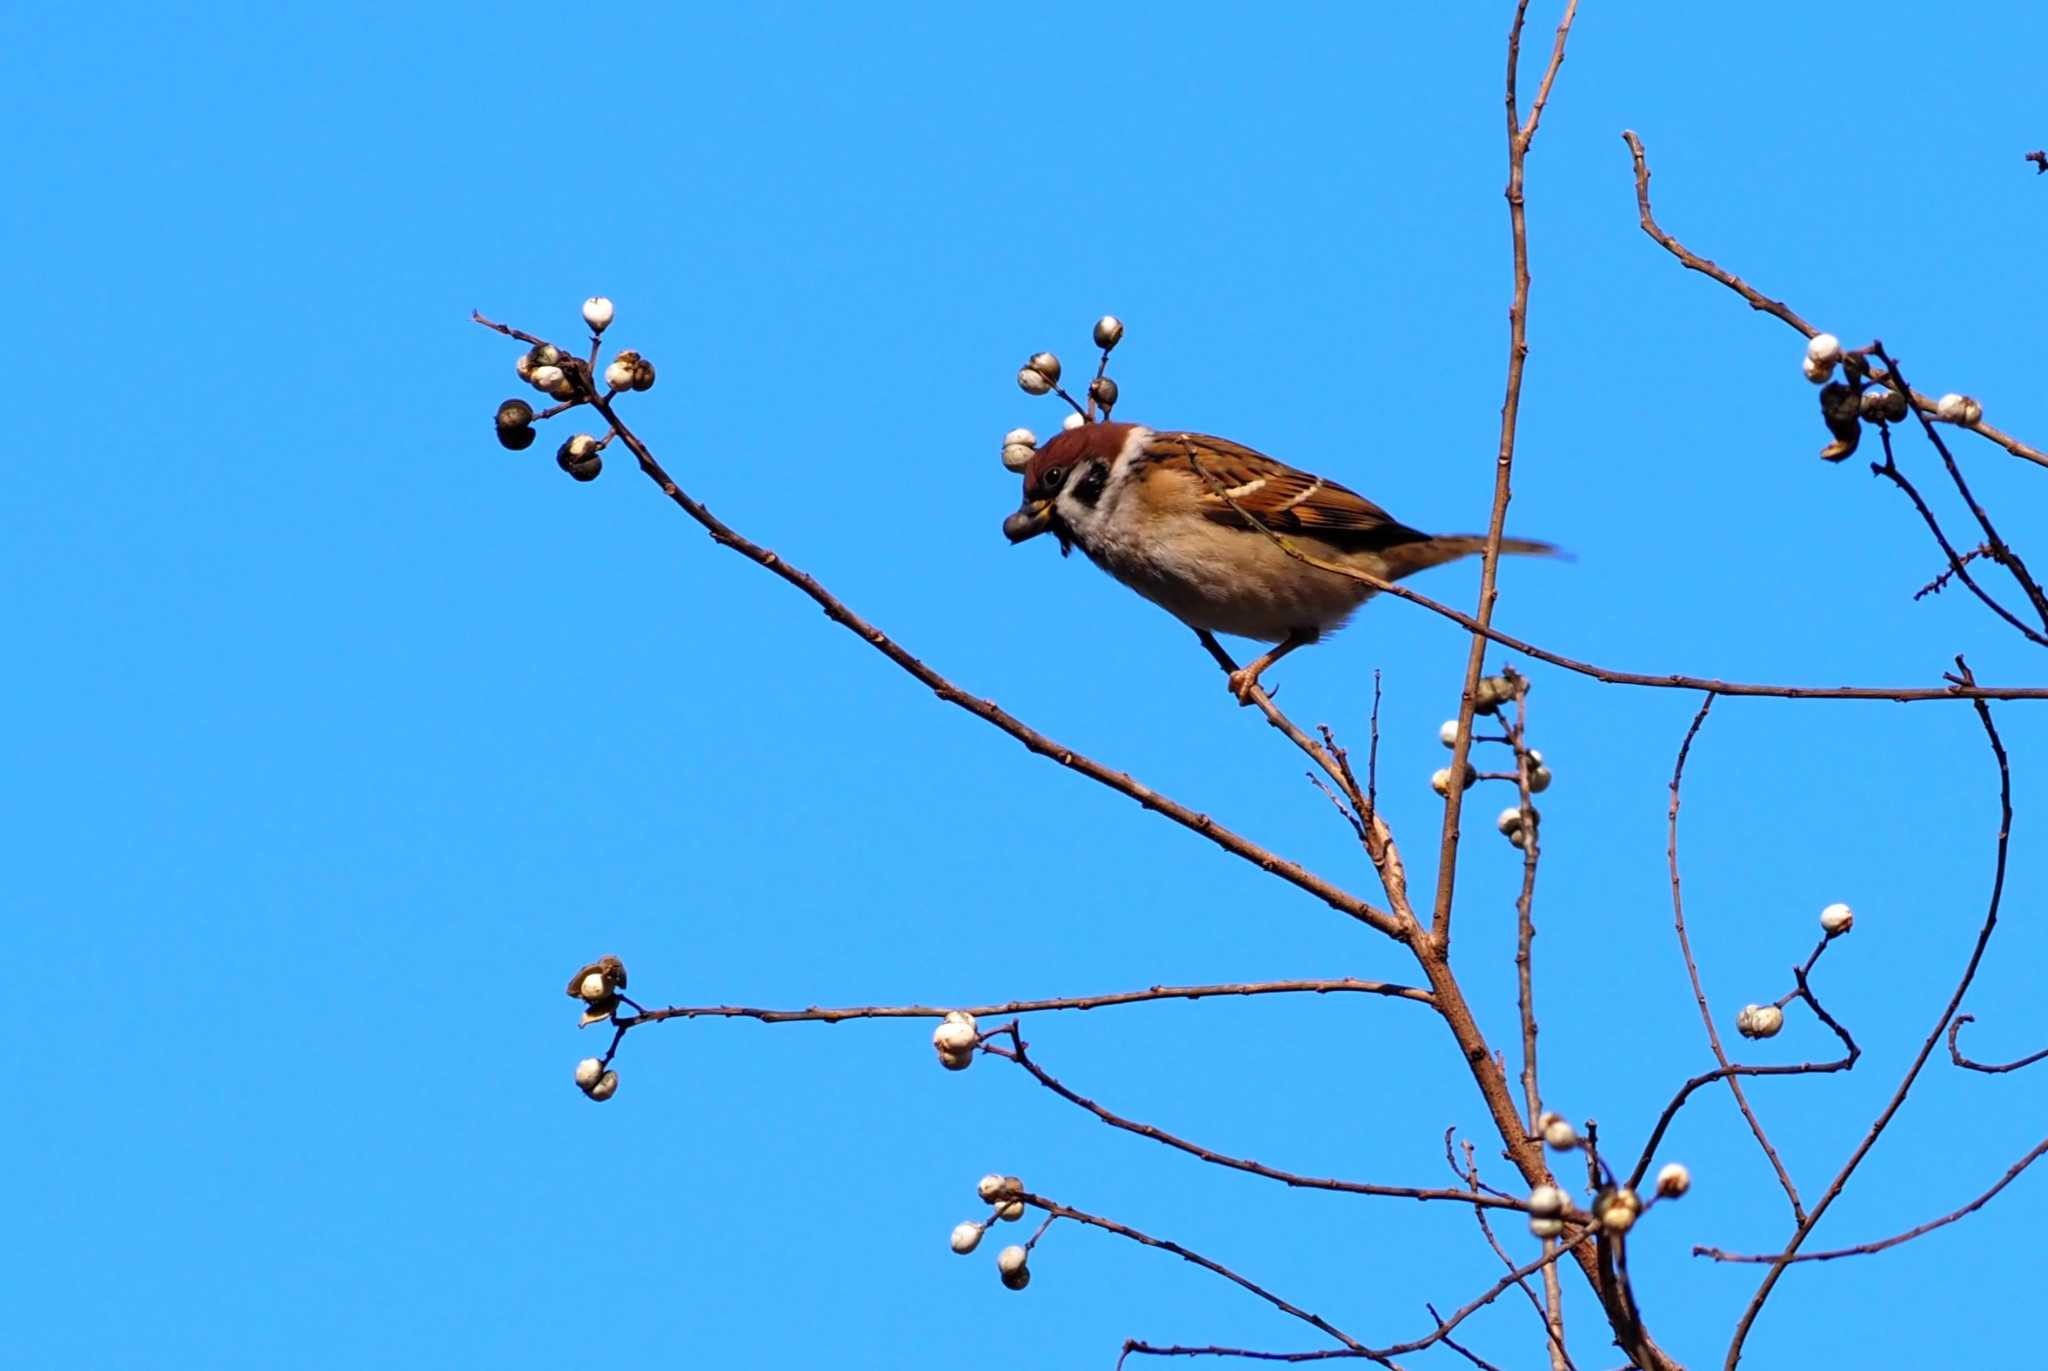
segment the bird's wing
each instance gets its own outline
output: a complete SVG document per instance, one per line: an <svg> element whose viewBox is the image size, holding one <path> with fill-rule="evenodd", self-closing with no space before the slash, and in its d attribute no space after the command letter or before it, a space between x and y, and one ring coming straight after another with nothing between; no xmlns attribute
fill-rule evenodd
<svg viewBox="0 0 2048 1371"><path fill-rule="evenodd" d="M1145 453L1146 462L1165 472L1184 473L1197 484L1193 502L1205 517L1227 527L1250 530L1248 516L1275 533L1314 536L1342 547L1383 548L1427 539L1429 535L1400 523L1380 507L1343 486L1308 473L1229 440L1193 433L1156 432Z"/></svg>

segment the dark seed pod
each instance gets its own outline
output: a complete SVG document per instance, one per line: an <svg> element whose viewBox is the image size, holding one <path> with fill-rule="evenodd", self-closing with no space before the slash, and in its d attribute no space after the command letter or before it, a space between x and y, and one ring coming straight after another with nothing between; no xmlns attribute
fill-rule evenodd
<svg viewBox="0 0 2048 1371"><path fill-rule="evenodd" d="M651 389L655 382L656 374L654 365L645 358L636 358L633 364L631 385L635 391L645 391Z"/></svg>
<svg viewBox="0 0 2048 1371"><path fill-rule="evenodd" d="M587 482L596 479L602 469L601 455L593 454L586 458L578 460L567 460L558 456L558 464L578 482Z"/></svg>
<svg viewBox="0 0 2048 1371"><path fill-rule="evenodd" d="M1114 379L1104 375L1091 382L1089 394L1106 414L1117 404L1119 396L1119 389Z"/></svg>
<svg viewBox="0 0 2048 1371"><path fill-rule="evenodd" d="M532 427L524 427L509 429L501 427L497 431L497 437L503 447L513 451L522 451L532 446L538 434Z"/></svg>
<svg viewBox="0 0 2048 1371"><path fill-rule="evenodd" d="M1820 457L1825 461L1840 462L1855 452L1860 441L1861 429L1861 397L1858 387L1840 382L1832 382L1822 387L1819 397L1824 422L1835 440L1820 451Z"/></svg>

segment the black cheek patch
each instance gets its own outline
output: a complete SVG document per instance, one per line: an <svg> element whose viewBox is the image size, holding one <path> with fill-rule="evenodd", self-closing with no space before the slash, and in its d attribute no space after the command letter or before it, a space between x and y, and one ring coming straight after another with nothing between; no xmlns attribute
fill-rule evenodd
<svg viewBox="0 0 2048 1371"><path fill-rule="evenodd" d="M1104 463L1097 462L1091 464L1078 482L1073 487L1070 494L1082 504L1092 507L1097 503L1106 486L1109 471Z"/></svg>

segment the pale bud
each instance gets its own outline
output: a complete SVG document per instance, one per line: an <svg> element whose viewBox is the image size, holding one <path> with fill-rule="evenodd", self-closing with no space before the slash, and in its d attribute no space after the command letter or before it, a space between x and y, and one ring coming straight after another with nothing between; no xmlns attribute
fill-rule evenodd
<svg viewBox="0 0 2048 1371"><path fill-rule="evenodd" d="M1854 919L1853 911L1847 903L1830 903L1820 914L1820 924L1827 936L1831 938L1847 932L1852 928Z"/></svg>
<svg viewBox="0 0 2048 1371"><path fill-rule="evenodd" d="M578 1086L587 1091L599 1082L604 1070L602 1062L598 1058L593 1057L584 1059L578 1063L575 1073L575 1079Z"/></svg>
<svg viewBox="0 0 2048 1371"><path fill-rule="evenodd" d="M1523 828L1525 820L1523 810L1518 806L1511 806L1501 811L1496 820L1497 829L1504 835L1511 835Z"/></svg>
<svg viewBox="0 0 2048 1371"><path fill-rule="evenodd" d="M1841 360L1843 350L1839 338L1831 333L1821 333L1812 337L1809 342L1806 355L1809 360L1815 363L1831 367Z"/></svg>
<svg viewBox="0 0 2048 1371"><path fill-rule="evenodd" d="M582 307L582 315L586 323L594 333L601 333L609 326L614 316L614 307L612 301L605 297L597 296L586 299Z"/></svg>
<svg viewBox="0 0 2048 1371"><path fill-rule="evenodd" d="M1745 1037L1756 1039L1766 1039L1774 1036L1782 1029L1784 1016L1779 1006L1750 1004L1738 1013L1736 1022L1737 1030Z"/></svg>
<svg viewBox="0 0 2048 1371"><path fill-rule="evenodd" d="M1680 1163L1669 1163L1659 1170L1656 1181L1656 1192L1660 1197L1677 1198L1687 1193L1691 1183L1689 1169Z"/></svg>
<svg viewBox="0 0 2048 1371"><path fill-rule="evenodd" d="M604 376L607 387L615 391L624 391L632 388L635 374L633 364L623 359L616 359L607 366Z"/></svg>
<svg viewBox="0 0 2048 1371"><path fill-rule="evenodd" d="M1012 1200L1000 1205L996 1211L996 1216L999 1220L1015 1222L1021 1219L1024 1214L1025 1206L1021 1200Z"/></svg>
<svg viewBox="0 0 2048 1371"><path fill-rule="evenodd" d="M948 1020L938 1025L933 1034L932 1042L941 1054L958 1053L972 1050L978 1042L978 1035L972 1022L963 1022Z"/></svg>
<svg viewBox="0 0 2048 1371"><path fill-rule="evenodd" d="M994 1202L1004 1191L1005 1177L991 1173L981 1178L977 1185L977 1196L985 1202Z"/></svg>
<svg viewBox="0 0 2048 1371"><path fill-rule="evenodd" d="M619 1083L618 1073L613 1070L606 1070L595 1084L588 1089L587 1094L592 1100L601 1102L609 1099L615 1093Z"/></svg>
<svg viewBox="0 0 2048 1371"><path fill-rule="evenodd" d="M1539 1120L1539 1128L1548 1146L1559 1151L1566 1151L1578 1146L1578 1136L1570 1121L1555 1113L1545 1113Z"/></svg>
<svg viewBox="0 0 2048 1371"><path fill-rule="evenodd" d="M1432 773L1430 781L1432 788L1440 795L1448 796L1452 773L1449 768L1442 768ZM1477 781L1477 772L1468 764L1464 774L1463 789L1470 789Z"/></svg>
<svg viewBox="0 0 2048 1371"><path fill-rule="evenodd" d="M998 1270L1006 1276L1024 1269L1028 1261L1028 1251L1023 1245L1013 1244L1002 1249L997 1258Z"/></svg>
<svg viewBox="0 0 2048 1371"><path fill-rule="evenodd" d="M1595 1201L1595 1213L1603 1227L1614 1233L1625 1233L1631 1228L1641 1208L1640 1201L1632 1190L1624 1187L1602 1193Z"/></svg>
<svg viewBox="0 0 2048 1371"><path fill-rule="evenodd" d="M1554 1238L1562 1234L1564 1227L1563 1219L1552 1217L1532 1217L1529 1223L1529 1230L1533 1236L1543 1239Z"/></svg>
<svg viewBox="0 0 2048 1371"><path fill-rule="evenodd" d="M1802 372L1809 381L1817 385L1826 383L1832 375L1834 368L1832 364L1821 364L1809 358L1802 361Z"/></svg>
<svg viewBox="0 0 2048 1371"><path fill-rule="evenodd" d="M1032 356L1027 363L1027 367L1040 373L1048 383L1057 383L1061 376L1062 369L1058 358L1050 352L1041 352Z"/></svg>
<svg viewBox="0 0 2048 1371"><path fill-rule="evenodd" d="M1083 426L1087 421L1081 413L1069 413L1063 421L1063 429L1070 430Z"/></svg>
<svg viewBox="0 0 2048 1371"><path fill-rule="evenodd" d="M1032 429L1020 426L1009 431L1003 437L1004 446L1019 445L1027 447L1036 447L1037 437Z"/></svg>
<svg viewBox="0 0 2048 1371"><path fill-rule="evenodd" d="M1122 339L1124 332L1124 326L1121 320L1112 315L1105 315L1094 324L1093 338L1096 345L1106 351L1114 348Z"/></svg>
<svg viewBox="0 0 2048 1371"><path fill-rule="evenodd" d="M1535 1187L1528 1196L1527 1203L1530 1214L1537 1218L1557 1218L1568 1212L1570 1205L1569 1198L1561 1188L1550 1184L1542 1184Z"/></svg>
<svg viewBox="0 0 2048 1371"><path fill-rule="evenodd" d="M969 1221L958 1224L952 1231L950 1237L951 1250L956 1254L967 1255L975 1250L983 1234L983 1227L979 1223Z"/></svg>
<svg viewBox="0 0 2048 1371"><path fill-rule="evenodd" d="M1028 467L1036 455L1035 447L1023 444L1005 444L1001 451L1002 462L1006 469L1020 473Z"/></svg>
<svg viewBox="0 0 2048 1371"><path fill-rule="evenodd" d="M552 394L567 383L567 374L561 367L553 365L537 365L531 368L528 379L536 389Z"/></svg>
<svg viewBox="0 0 2048 1371"><path fill-rule="evenodd" d="M1040 373L1027 365L1018 372L1017 382L1022 390L1033 395L1042 395L1051 391L1051 383Z"/></svg>
<svg viewBox="0 0 2048 1371"><path fill-rule="evenodd" d="M1438 735L1440 741L1446 748L1455 748L1458 731L1458 722L1455 718L1445 721L1440 727Z"/></svg>
<svg viewBox="0 0 2048 1371"><path fill-rule="evenodd" d="M1939 398L1936 407L1937 417L1948 422L1960 424L1975 424L1982 416L1982 406L1970 397L1955 393L1948 393Z"/></svg>

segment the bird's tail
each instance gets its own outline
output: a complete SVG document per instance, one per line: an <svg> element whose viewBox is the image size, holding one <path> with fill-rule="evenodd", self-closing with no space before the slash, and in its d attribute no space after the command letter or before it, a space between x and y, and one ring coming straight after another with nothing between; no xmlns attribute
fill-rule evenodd
<svg viewBox="0 0 2048 1371"><path fill-rule="evenodd" d="M1439 535L1386 549L1382 554L1388 566L1388 579L1397 579L1468 556L1482 554L1487 540L1485 535ZM1566 552L1552 544L1535 540L1503 537L1499 548L1503 554L1568 557Z"/></svg>

